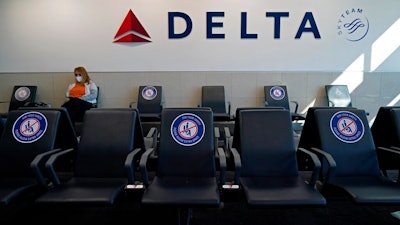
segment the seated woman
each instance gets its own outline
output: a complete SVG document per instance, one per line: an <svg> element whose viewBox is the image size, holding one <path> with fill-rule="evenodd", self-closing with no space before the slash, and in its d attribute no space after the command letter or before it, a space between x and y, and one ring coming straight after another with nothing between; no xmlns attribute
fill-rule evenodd
<svg viewBox="0 0 400 225"><path fill-rule="evenodd" d="M93 108L97 102L98 89L95 83L91 79L88 74L87 70L83 67L76 67L74 70L75 82L69 85L67 89L66 96L67 97L65 103L60 107L65 107L67 110L73 123L82 121L85 112L91 108Z"/></svg>

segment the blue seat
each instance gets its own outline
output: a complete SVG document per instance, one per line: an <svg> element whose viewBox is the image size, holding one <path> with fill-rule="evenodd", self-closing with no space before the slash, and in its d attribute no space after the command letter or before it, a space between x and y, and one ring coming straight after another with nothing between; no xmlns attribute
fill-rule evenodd
<svg viewBox="0 0 400 225"><path fill-rule="evenodd" d="M272 109L264 108L262 109L244 109L239 111L238 131L235 127L235 138L239 140L232 144L230 149L232 154L235 159L235 178L234 183L241 186L243 189L248 205L254 207L278 205L287 205L285 206L302 205L323 206L327 203L325 199L315 187L315 182L319 172L320 162L316 155L304 149L296 150L307 154L314 163L314 168L310 179L307 181L299 174L297 162L297 155L294 141L291 114L289 110L283 109Z"/></svg>
<svg viewBox="0 0 400 225"><path fill-rule="evenodd" d="M162 86L156 86L148 85L146 86L139 86L138 100L137 103L136 108L139 110L141 121L146 122L158 122L160 121L161 113L162 110L164 105L163 98L163 93ZM131 108L133 108L135 102L131 102L129 106Z"/></svg>
<svg viewBox="0 0 400 225"><path fill-rule="evenodd" d="M60 148L56 148L56 140L61 113L57 111L26 111L14 110L9 112L7 121L0 143L0 205L6 206L19 201L31 201L38 196L47 191L50 184L44 173L45 162L50 155L61 150Z"/></svg>
<svg viewBox="0 0 400 225"><path fill-rule="evenodd" d="M400 160L400 153L383 148L376 148L372 136L365 111L360 109L350 108L345 109L331 108L329 109L319 109L315 110L315 122L319 140L310 150L319 156L322 162L321 175L318 183L322 193L326 196L330 196L334 193L338 192L350 197L354 202L364 204L369 204L373 203L384 204L400 203L400 188L396 182L381 175L377 151L385 151Z"/></svg>
<svg viewBox="0 0 400 225"><path fill-rule="evenodd" d="M208 108L164 108L162 112L161 121L161 131L156 176L150 181L147 169L147 161L148 155L143 156L141 162L141 169L146 187L141 203L145 207L157 207L176 208L179 216L182 212L182 218L178 217L179 221L182 219L188 224L190 220L193 207L220 207L221 203L219 189L219 185L225 181L218 182L216 174L216 167L214 149L213 112ZM222 148L217 151L221 154L219 157L221 161L220 165L224 168L224 154ZM182 211L188 213L183 215Z"/></svg>
<svg viewBox="0 0 400 225"><path fill-rule="evenodd" d="M231 105L229 101L226 101L225 94L225 90L224 86L218 85L214 86L202 86L202 92L201 105L198 106L204 107L208 107L212 109L213 113L214 121L227 121L231 120Z"/></svg>
<svg viewBox="0 0 400 225"><path fill-rule="evenodd" d="M79 205L112 206L123 194L128 184L136 185L140 182L135 175L141 155L145 150L142 130L137 109L126 109L94 109L88 110L85 114L83 126L77 153L74 175L68 180L62 183L54 171L56 163L59 159L69 154L71 150L66 150L52 156L46 163L46 167L55 186L35 201L38 204L69 205L67 204Z"/></svg>
<svg viewBox="0 0 400 225"><path fill-rule="evenodd" d="M265 106L268 107L282 107L290 111L290 103L294 103L295 106L291 113L291 115L292 121L301 120L305 120L305 116L298 113L298 107L299 105L297 101L289 101L289 98L286 85L275 85L271 86L264 86Z"/></svg>

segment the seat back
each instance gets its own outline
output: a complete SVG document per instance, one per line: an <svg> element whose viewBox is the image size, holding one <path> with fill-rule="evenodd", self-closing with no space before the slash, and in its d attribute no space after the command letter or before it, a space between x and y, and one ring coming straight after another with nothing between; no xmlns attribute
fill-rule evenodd
<svg viewBox="0 0 400 225"><path fill-rule="evenodd" d="M67 110L63 107L58 108L56 107L51 108L47 107L20 107L19 110L26 111L36 111L40 112L47 111L57 111L61 112L59 125L57 129L57 133L55 145L55 148L59 148L64 149L72 148L77 149L78 147L78 141L76 133L74 127L70 118Z"/></svg>
<svg viewBox="0 0 400 225"><path fill-rule="evenodd" d="M400 107L393 107L390 112L391 113L392 123L391 123L394 127L393 129L394 137L392 142L390 142L392 146L395 146L400 147Z"/></svg>
<svg viewBox="0 0 400 225"><path fill-rule="evenodd" d="M0 141L0 177L3 178L30 177L34 178L35 176L30 166L31 162L37 155L54 149L57 135L57 129L60 121L61 113L57 111L27 112L25 111L15 110L9 112L3 135Z"/></svg>
<svg viewBox="0 0 400 225"><path fill-rule="evenodd" d="M88 110L85 114L77 155L75 167L75 177L127 177L124 167L126 156L135 148L144 146L143 136L137 109L132 109L127 108L123 109L94 109ZM144 148L140 149L144 152Z"/></svg>
<svg viewBox="0 0 400 225"><path fill-rule="evenodd" d="M352 102L350 93L347 85L325 85L325 90L329 108L330 107L352 107Z"/></svg>
<svg viewBox="0 0 400 225"><path fill-rule="evenodd" d="M289 98L287 91L287 87L284 85L275 85L273 86L264 86L264 90L265 106L275 106L282 107L290 111Z"/></svg>
<svg viewBox="0 0 400 225"><path fill-rule="evenodd" d="M9 106L9 111L15 110L19 108L20 107L24 106L28 103L33 102L35 102L37 89L37 86L23 85L18 85L14 86Z"/></svg>
<svg viewBox="0 0 400 225"><path fill-rule="evenodd" d="M242 164L241 175L243 177L272 176L298 176L295 144L292 125L291 115L288 110L274 109L250 109L240 111L239 125L240 127L240 138L241 160Z"/></svg>
<svg viewBox="0 0 400 225"><path fill-rule="evenodd" d="M155 114L161 114L161 112L163 107L162 102L163 97L162 96L162 86L153 86L149 85L147 86L140 86L139 88L138 99L138 103L137 107L139 111L140 114L144 114L148 113Z"/></svg>
<svg viewBox="0 0 400 225"><path fill-rule="evenodd" d="M277 106L276 107L270 106L272 107L242 107L236 108L235 115L234 131L233 134L232 147L236 148L240 153L240 151L240 112L244 110L259 109L277 109L284 110L285 108Z"/></svg>
<svg viewBox="0 0 400 225"><path fill-rule="evenodd" d="M392 109L400 109L400 106L383 106L379 108L379 109L372 125L371 126L371 130L375 145L378 147L400 146L400 139L398 135L397 130L400 125L394 121L396 114L392 114Z"/></svg>
<svg viewBox="0 0 400 225"><path fill-rule="evenodd" d="M211 109L214 114L214 116L218 115L225 114L225 119L228 120L230 116L230 110L228 105L228 110L227 108L227 104L225 96L225 90L224 86L202 86L202 93L201 106L203 107L207 107L211 108Z"/></svg>
<svg viewBox="0 0 400 225"><path fill-rule="evenodd" d="M160 177L166 176L183 177L216 177L216 172L214 146L213 114L211 110L206 108L164 108L162 112L158 161L157 168L157 175Z"/></svg>
<svg viewBox="0 0 400 225"><path fill-rule="evenodd" d="M364 110L352 108L342 109L331 108L329 109L319 109L315 110L315 116L317 128L320 140L320 146L315 146L332 155L333 158L336 162L335 176L353 176L366 175L379 176L380 172L377 155L371 132L366 115ZM328 165L323 163L322 166L323 172L328 168L323 168Z"/></svg>

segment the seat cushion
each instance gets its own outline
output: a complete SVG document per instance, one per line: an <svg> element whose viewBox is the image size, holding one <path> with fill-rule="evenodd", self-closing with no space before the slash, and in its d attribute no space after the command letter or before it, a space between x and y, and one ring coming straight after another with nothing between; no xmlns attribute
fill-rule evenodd
<svg viewBox="0 0 400 225"><path fill-rule="evenodd" d="M192 207L190 206L218 207L220 204L219 192L216 179L215 177L196 178L168 177L155 177L152 183L144 193L142 200L142 205L153 205L157 206L168 205L175 205Z"/></svg>
<svg viewBox="0 0 400 225"><path fill-rule="evenodd" d="M252 206L279 205L325 205L326 201L324 197L312 187L308 185L302 180L300 176L296 177L281 177L275 176L273 177L243 177L240 179L248 204Z"/></svg>

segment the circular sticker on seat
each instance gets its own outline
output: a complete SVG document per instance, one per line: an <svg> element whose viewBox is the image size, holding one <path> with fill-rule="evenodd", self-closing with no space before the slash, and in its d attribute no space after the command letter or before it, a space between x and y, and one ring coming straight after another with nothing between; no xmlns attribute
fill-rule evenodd
<svg viewBox="0 0 400 225"><path fill-rule="evenodd" d="M24 143L31 143L36 141L40 139L44 134L47 128L47 120L45 116L41 113L39 112L28 112L23 114L14 122L12 131L13 133L14 138L19 142Z"/></svg>
<svg viewBox="0 0 400 225"><path fill-rule="evenodd" d="M147 86L143 88L142 93L142 97L147 100L153 100L157 95L157 89L153 86Z"/></svg>
<svg viewBox="0 0 400 225"><path fill-rule="evenodd" d="M191 146L195 145L201 141L204 136L205 130L205 126L203 120L198 116L194 114L190 113L185 113L180 115L175 118L171 125L171 134L174 140L179 144L185 146Z"/></svg>
<svg viewBox="0 0 400 225"><path fill-rule="evenodd" d="M285 92L283 88L279 86L275 86L270 89L270 95L273 99L278 100L282 100L285 96Z"/></svg>
<svg viewBox="0 0 400 225"><path fill-rule="evenodd" d="M19 87L15 92L14 97L15 95L15 99L19 101L23 101L27 99L28 97L29 99L30 93L30 89L27 87Z"/></svg>
<svg viewBox="0 0 400 225"><path fill-rule="evenodd" d="M347 111L339 111L334 114L331 118L330 123L330 127L333 134L340 140L347 143L353 143L357 142L363 137L364 133L364 125L359 117L355 114L351 112Z"/></svg>

